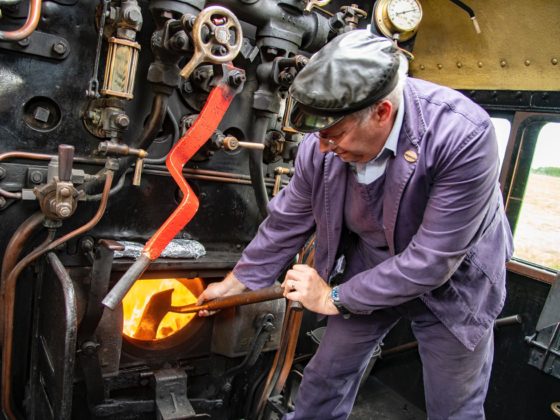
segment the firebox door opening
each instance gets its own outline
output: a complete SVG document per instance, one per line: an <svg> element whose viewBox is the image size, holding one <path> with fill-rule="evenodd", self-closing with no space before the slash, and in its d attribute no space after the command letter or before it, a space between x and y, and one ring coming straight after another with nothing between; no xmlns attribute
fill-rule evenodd
<svg viewBox="0 0 560 420"><path fill-rule="evenodd" d="M132 287L122 301L123 309L123 335L127 338L142 342L165 341L170 337L189 328L196 314L187 314L172 312L172 307L179 307L196 303L198 297L205 288L205 281L200 278L165 278L163 279L139 279Z"/></svg>

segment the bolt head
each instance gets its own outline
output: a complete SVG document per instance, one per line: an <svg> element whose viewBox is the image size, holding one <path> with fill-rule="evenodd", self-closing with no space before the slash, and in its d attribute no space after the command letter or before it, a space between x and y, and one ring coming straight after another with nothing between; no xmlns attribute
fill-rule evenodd
<svg viewBox="0 0 560 420"><path fill-rule="evenodd" d="M93 250L94 246L94 241L90 238L86 238L82 240L80 244L83 251L89 251Z"/></svg>
<svg viewBox="0 0 560 420"><path fill-rule="evenodd" d="M30 175L30 179L32 183L37 184L41 183L43 179L43 176L41 172L37 171L33 171Z"/></svg>
<svg viewBox="0 0 560 420"><path fill-rule="evenodd" d="M120 114L115 117L115 123L117 127L121 129L125 129L129 126L130 122L130 121L129 117L125 114Z"/></svg>
<svg viewBox="0 0 560 420"><path fill-rule="evenodd" d="M236 87L242 84L246 79L245 74L236 70L235 70L230 73L228 77L228 81L232 86Z"/></svg>
<svg viewBox="0 0 560 420"><path fill-rule="evenodd" d="M58 41L60 42L55 43L52 47L53 52L59 55L61 55L65 54L67 50L67 46L62 42Z"/></svg>
<svg viewBox="0 0 560 420"><path fill-rule="evenodd" d="M34 119L41 122L46 123L47 123L50 116L50 110L46 108L39 106L35 109L34 114Z"/></svg>
<svg viewBox="0 0 560 420"><path fill-rule="evenodd" d="M62 197L67 198L71 196L71 190L69 189L70 188L64 187L60 189L60 194Z"/></svg>
<svg viewBox="0 0 560 420"><path fill-rule="evenodd" d="M2 196L0 196L0 208L2 208L6 206L7 202L6 198Z"/></svg>
<svg viewBox="0 0 560 420"><path fill-rule="evenodd" d="M72 209L70 205L66 203L58 203L56 207L56 213L59 217L64 218L68 217L72 214Z"/></svg>
<svg viewBox="0 0 560 420"><path fill-rule="evenodd" d="M135 8L132 8L125 11L124 17L129 23L134 25L138 24L142 22L142 16L141 11Z"/></svg>

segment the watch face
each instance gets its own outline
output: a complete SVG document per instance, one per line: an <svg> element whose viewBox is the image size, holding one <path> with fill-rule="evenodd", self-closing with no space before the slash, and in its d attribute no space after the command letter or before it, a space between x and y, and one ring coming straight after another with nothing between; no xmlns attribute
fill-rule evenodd
<svg viewBox="0 0 560 420"><path fill-rule="evenodd" d="M387 7L387 15L393 25L401 31L413 31L419 24L422 17L422 11L419 3L415 0L391 0Z"/></svg>
<svg viewBox="0 0 560 420"><path fill-rule="evenodd" d="M339 301L339 293L338 286L335 286L331 291L331 298L334 304L336 305Z"/></svg>

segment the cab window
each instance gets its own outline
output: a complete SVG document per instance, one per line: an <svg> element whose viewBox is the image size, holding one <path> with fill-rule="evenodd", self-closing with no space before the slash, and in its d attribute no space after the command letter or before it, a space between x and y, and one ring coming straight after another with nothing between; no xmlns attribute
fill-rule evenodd
<svg viewBox="0 0 560 420"><path fill-rule="evenodd" d="M512 167L510 174L511 183L506 202L506 210L514 235L514 260L553 272L560 271L560 121L549 121L549 118L532 116L519 125L519 131L516 135L516 143L518 152L511 155Z"/></svg>

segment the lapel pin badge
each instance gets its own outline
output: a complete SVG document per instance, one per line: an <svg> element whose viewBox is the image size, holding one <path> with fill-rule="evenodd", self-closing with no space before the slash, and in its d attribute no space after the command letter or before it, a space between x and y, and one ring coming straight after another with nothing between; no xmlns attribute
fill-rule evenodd
<svg viewBox="0 0 560 420"><path fill-rule="evenodd" d="M404 154L404 156L405 160L411 163L412 163L416 162L418 157L416 152L412 150L407 150Z"/></svg>

